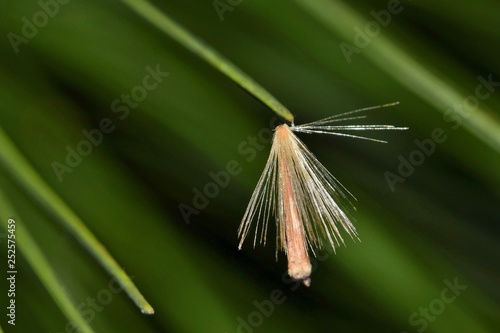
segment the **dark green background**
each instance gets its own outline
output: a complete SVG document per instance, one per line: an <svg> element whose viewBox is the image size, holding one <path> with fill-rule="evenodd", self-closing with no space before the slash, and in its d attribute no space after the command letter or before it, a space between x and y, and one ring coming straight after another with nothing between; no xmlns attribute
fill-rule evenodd
<svg viewBox="0 0 500 333"><path fill-rule="evenodd" d="M122 292L93 316L90 325L98 332L237 332L239 316L247 321L256 308L254 301L268 300L273 290L281 290L285 299L253 332L415 332L424 326L408 322L411 315L439 300L448 280L468 287L427 326L425 332L497 332L500 328L499 250L500 138L484 138L482 128L472 130L467 117L456 130L442 113L453 105L436 106L432 101L447 92L429 87L433 94L410 88L414 79L370 60L371 44L347 62L339 46L341 42L353 43L354 26L344 26L345 36L334 32L294 1L245 0L220 20L211 1L154 1L158 8L219 51L268 90L292 111L298 124L362 107L398 101L400 106L371 112L365 124L383 123L411 127L405 132L372 132L367 135L389 141L385 144L328 136L299 135L318 158L358 199L353 217L362 242L350 242L317 264L310 287L297 289L284 276L287 260L281 252L276 263L273 222L267 246L253 250L249 239L238 252L236 231L269 153L268 143L248 162L237 147L266 127L275 114L215 69L150 24L119 1L70 1L15 54L6 34L21 33L23 15L29 18L41 8L35 1L3 2L0 17L0 125L33 167L86 224L130 275L157 312L145 317ZM474 94L480 75L500 82L498 2L493 0L463 1L413 1L402 1L403 8L372 42L385 39L412 57L425 71L464 97ZM111 277L18 183L5 168L0 168L0 188L17 213L14 217L32 233L75 306L106 288ZM17 326L5 324L5 283L0 284L1 326L6 332L64 332L67 320L22 256L23 239L18 240ZM74 148L84 137L81 131L97 128L102 118L110 118L116 128L60 183L51 167L54 161L64 162L67 146ZM428 139L435 128L442 128L447 138L393 193L384 178L385 171L397 173L400 155L407 158L417 147L414 141ZM242 171L187 224L178 209L180 203L192 206L193 189L201 189L211 180L209 173L223 171L230 160L238 161ZM111 109L112 102L142 82L147 66L158 66L171 74L122 120ZM500 91L494 90L473 116L490 115L490 125L499 127ZM386 9L386 1L352 1L348 6L366 22L373 20L369 11ZM5 238L1 239L2 272L6 261ZM327 12L333 22L339 13ZM0 212L3 224L7 213Z"/></svg>

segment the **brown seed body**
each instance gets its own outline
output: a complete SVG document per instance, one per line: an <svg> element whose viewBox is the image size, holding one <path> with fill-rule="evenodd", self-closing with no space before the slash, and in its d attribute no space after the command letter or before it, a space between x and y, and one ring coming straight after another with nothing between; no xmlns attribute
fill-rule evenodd
<svg viewBox="0 0 500 333"><path fill-rule="evenodd" d="M311 265L307 250L303 224L300 219L296 204L296 199L290 176L289 167L286 162L287 159L282 155L287 153L284 149L280 151L279 162L279 173L282 184L283 205L286 243L286 250L288 261L288 273L293 279L303 281L304 285L310 286ZM277 126L276 133L278 140L289 140L290 131L287 125Z"/></svg>

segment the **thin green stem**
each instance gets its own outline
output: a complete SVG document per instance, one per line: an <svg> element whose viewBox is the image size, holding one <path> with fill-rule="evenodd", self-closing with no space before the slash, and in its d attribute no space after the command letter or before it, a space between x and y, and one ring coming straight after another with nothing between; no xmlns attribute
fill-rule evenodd
<svg viewBox="0 0 500 333"><path fill-rule="evenodd" d="M0 189L0 205L1 219L0 226L7 232L7 222L9 218L15 218L15 228L14 239L16 246L23 255L36 275L45 287L63 313L66 315L67 319L76 325L81 333L94 333L94 331L89 325L75 306L71 301L63 287L63 283L57 277L49 262L43 254L42 250L24 226L19 216L15 211L3 192ZM3 331L0 328L0 333Z"/></svg>
<svg viewBox="0 0 500 333"><path fill-rule="evenodd" d="M128 6L137 13L169 36L210 64L235 82L266 105L277 114L289 122L293 122L294 118L290 111L273 96L269 92L231 62L220 54L210 46L195 37L191 33L171 19L168 15L162 12L145 0L121 0Z"/></svg>
<svg viewBox="0 0 500 333"><path fill-rule="evenodd" d="M17 149L2 128L0 128L0 167L4 168L23 189L44 209L58 220L64 228L68 230L91 254L117 281L128 295L141 310L144 314L153 314L154 311L152 307L146 300L129 277L105 248L85 225L81 220L35 171L28 162Z"/></svg>

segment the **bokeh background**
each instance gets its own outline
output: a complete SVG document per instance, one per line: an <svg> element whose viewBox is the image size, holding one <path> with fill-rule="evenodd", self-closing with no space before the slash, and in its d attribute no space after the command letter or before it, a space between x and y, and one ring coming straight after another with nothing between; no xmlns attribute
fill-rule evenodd
<svg viewBox="0 0 500 333"><path fill-rule="evenodd" d="M1 328L6 332L69 332L67 310L41 277L53 275L62 291L94 332L498 332L500 328L499 250L500 138L500 85L492 85L478 107L460 110L467 96L475 96L480 76L499 83L500 2L491 0L461 1L401 1L385 27L373 31L369 43L346 59L340 43L355 45L356 27L363 29L374 18L370 12L392 9L391 1L242 1L224 2L230 9L219 15L212 1L154 1L157 8L240 67L290 109L299 124L362 107L399 101L396 107L374 111L361 123L409 126L409 131L367 133L389 143L385 144L329 136L299 135L318 158L357 198L354 220L362 242L346 241L347 246L318 260L310 288L298 287L286 278L286 259L281 252L275 262L274 224L266 247L253 248L249 239L238 252L236 231L271 148L265 137L255 145L255 155L242 154L240 144L249 149L252 138L265 132L275 114L247 92L121 1L74 0L58 6L56 13L15 51L7 34L21 35L25 17L30 21L44 7L35 1L3 2L0 17L0 124L2 132L0 159L1 219ZM53 205L66 205L78 216L130 276L157 313L144 316L124 292L113 293L111 300L103 298L112 278L69 230L35 189L47 186L62 200ZM6 324L6 219L14 218L26 237L17 237L16 326ZM74 149L85 137L82 131L96 129L105 117L116 127L60 181L53 169L53 161L65 163L68 146ZM178 208L181 203L193 207L194 194L212 180L209 172L219 173L234 159L242 170L187 222ZM391 191L384 173L398 174L398 165L418 149L415 140L430 139L434 129L443 129L447 139ZM127 114L113 112L112 103L142 84L148 66L170 74ZM269 305L272 293L281 295L279 304ZM453 293L444 290L457 282L462 287ZM35 183L25 175L42 178L43 184ZM97 298L94 308L86 302Z"/></svg>

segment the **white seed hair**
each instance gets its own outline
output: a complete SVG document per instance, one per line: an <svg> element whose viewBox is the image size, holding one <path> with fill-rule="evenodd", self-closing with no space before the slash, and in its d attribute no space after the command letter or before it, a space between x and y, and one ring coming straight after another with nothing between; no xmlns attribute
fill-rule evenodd
<svg viewBox="0 0 500 333"><path fill-rule="evenodd" d="M397 127L390 125L331 125L335 123L361 119L367 116L358 113L378 108L391 106L398 103L391 103L378 106L360 109L333 116L314 122L297 126L279 125L275 130L270 154L263 172L253 193L238 230L239 244L239 250L251 230L252 221L256 221L253 243L254 248L258 239L261 244L266 244L268 222L271 217L275 217L277 230L276 245L276 251L281 250L287 252L287 242L294 240L287 240L286 223L290 223L285 210L285 200L291 200L301 222L302 229L300 233L303 237L308 249L315 255L315 249L323 248L323 239L327 239L333 249L344 243L341 232L342 228L353 240L359 239L355 228L348 215L355 208L350 200L356 200L352 194L325 168L293 132L328 134L362 139L380 142L386 141L344 133L340 131L385 130L405 130L407 127ZM291 187L291 191L284 188L284 181L283 177L287 177L285 184ZM284 173L283 166L287 166Z"/></svg>

